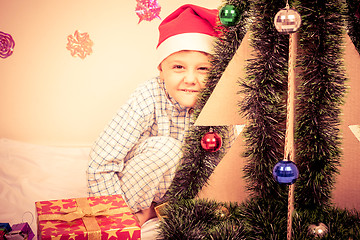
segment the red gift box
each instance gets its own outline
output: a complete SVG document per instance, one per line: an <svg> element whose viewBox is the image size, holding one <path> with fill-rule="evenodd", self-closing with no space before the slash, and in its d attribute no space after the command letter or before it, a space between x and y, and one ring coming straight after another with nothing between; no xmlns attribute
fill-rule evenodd
<svg viewBox="0 0 360 240"><path fill-rule="evenodd" d="M87 239L119 239L136 240L140 239L140 227L133 214L120 195L107 196L82 198L45 201L35 202L36 206L38 226L38 239L74 239L78 240Z"/></svg>

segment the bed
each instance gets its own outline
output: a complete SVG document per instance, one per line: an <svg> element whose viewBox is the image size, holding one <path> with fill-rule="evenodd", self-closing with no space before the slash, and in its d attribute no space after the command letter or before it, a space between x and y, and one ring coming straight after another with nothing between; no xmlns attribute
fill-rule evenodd
<svg viewBox="0 0 360 240"><path fill-rule="evenodd" d="M35 201L48 200L83 197L87 197L86 172L90 147L56 147L32 144L2 138L0 141L0 222L14 224L28 222L34 233L36 238L37 227L36 222Z"/></svg>

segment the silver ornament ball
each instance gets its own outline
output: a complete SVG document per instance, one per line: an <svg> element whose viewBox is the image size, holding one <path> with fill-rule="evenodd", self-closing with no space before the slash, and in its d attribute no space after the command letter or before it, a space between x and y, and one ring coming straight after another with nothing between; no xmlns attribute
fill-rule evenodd
<svg viewBox="0 0 360 240"><path fill-rule="evenodd" d="M308 229L310 233L318 237L322 237L327 234L328 230L327 226L323 223L321 223L318 225L313 224L309 225Z"/></svg>
<svg viewBox="0 0 360 240"><path fill-rule="evenodd" d="M299 13L294 9L289 8L286 8L282 9L275 15L274 24L278 32L283 33L293 33L297 31L300 27L301 23L301 17Z"/></svg>

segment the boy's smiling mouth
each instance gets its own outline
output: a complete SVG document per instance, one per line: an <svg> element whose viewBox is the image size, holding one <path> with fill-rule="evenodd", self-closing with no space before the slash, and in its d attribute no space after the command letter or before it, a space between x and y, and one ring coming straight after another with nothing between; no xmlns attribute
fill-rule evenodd
<svg viewBox="0 0 360 240"><path fill-rule="evenodd" d="M191 93L198 92L198 90L186 89L180 89L180 91L187 92Z"/></svg>

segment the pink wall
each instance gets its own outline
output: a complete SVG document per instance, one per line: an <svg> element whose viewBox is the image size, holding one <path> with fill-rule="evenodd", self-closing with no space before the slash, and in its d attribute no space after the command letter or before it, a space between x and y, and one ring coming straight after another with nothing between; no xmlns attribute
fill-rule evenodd
<svg viewBox="0 0 360 240"><path fill-rule="evenodd" d="M121 1L117 0L64 0L60 1L50 0L0 0L0 31L11 34L15 41L14 53L9 57L0 61L0 137L4 137L27 142L54 145L78 146L91 144L116 111L121 106L138 84L158 74L154 61L155 47L157 43L159 19L138 23L139 19L135 12L136 0ZM66 47L68 35L73 34L77 30L82 33L87 32L94 44L92 48L93 52L83 60L78 57L72 57ZM158 0L161 7L160 17L164 18L173 10L185 3L194 3L211 8L218 8L222 3L218 0L199 0L195 1L171 0Z"/></svg>

